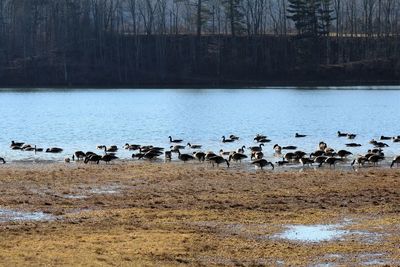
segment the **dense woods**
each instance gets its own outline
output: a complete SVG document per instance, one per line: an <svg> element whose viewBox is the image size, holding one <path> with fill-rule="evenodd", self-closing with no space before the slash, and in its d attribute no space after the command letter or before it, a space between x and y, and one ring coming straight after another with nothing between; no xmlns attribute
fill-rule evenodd
<svg viewBox="0 0 400 267"><path fill-rule="evenodd" d="M106 86L173 85L266 84L276 82L335 81L344 82L395 81L400 79L400 38L400 0L0 0L0 83L4 86L102 85Z"/></svg>

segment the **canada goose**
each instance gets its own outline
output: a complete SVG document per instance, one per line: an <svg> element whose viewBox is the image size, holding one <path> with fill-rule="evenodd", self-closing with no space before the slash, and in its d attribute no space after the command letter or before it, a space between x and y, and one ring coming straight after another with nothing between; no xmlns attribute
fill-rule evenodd
<svg viewBox="0 0 400 267"><path fill-rule="evenodd" d="M139 159L140 159L146 154L144 153L138 152L140 153L135 153L137 154L133 153L132 156L133 160L135 157Z"/></svg>
<svg viewBox="0 0 400 267"><path fill-rule="evenodd" d="M232 154L232 151L225 151L222 149L220 149L219 154L222 156L227 156Z"/></svg>
<svg viewBox="0 0 400 267"><path fill-rule="evenodd" d="M393 160L390 166L391 169L393 167L396 162L398 168L400 161L400 156L396 156Z"/></svg>
<svg viewBox="0 0 400 267"><path fill-rule="evenodd" d="M248 156L241 153L234 153L230 155L228 161L234 160L232 161L239 162L237 161L241 162L243 159L248 158Z"/></svg>
<svg viewBox="0 0 400 267"><path fill-rule="evenodd" d="M165 151L164 155L165 157L165 162L173 160L172 159L172 152L170 151Z"/></svg>
<svg viewBox="0 0 400 267"><path fill-rule="evenodd" d="M339 131L337 133L338 137L347 137L348 134L347 133L343 133Z"/></svg>
<svg viewBox="0 0 400 267"><path fill-rule="evenodd" d="M103 145L100 145L96 146L96 149L101 150L105 150L103 149L107 146Z"/></svg>
<svg viewBox="0 0 400 267"><path fill-rule="evenodd" d="M130 150L139 150L141 146L136 144L130 144L127 149Z"/></svg>
<svg viewBox="0 0 400 267"><path fill-rule="evenodd" d="M381 135L380 140L390 140L393 138L391 137L386 136L382 136Z"/></svg>
<svg viewBox="0 0 400 267"><path fill-rule="evenodd" d="M326 156L318 156L314 159L314 163L320 164L317 166L319 167L323 166L322 165L328 157Z"/></svg>
<svg viewBox="0 0 400 267"><path fill-rule="evenodd" d="M137 159L142 159L142 158L150 160L156 159L156 158L161 155L160 154L152 151L148 151L150 152L147 152L143 154L144 153L139 153L139 155L137 154L135 155L139 158Z"/></svg>
<svg viewBox="0 0 400 267"><path fill-rule="evenodd" d="M306 153L302 151L298 150L299 151L295 151L294 153L297 158L301 158L307 155L306 154Z"/></svg>
<svg viewBox="0 0 400 267"><path fill-rule="evenodd" d="M284 159L290 162L291 161L295 160L296 159L296 155L294 153L290 152L288 154L287 152L284 156Z"/></svg>
<svg viewBox="0 0 400 267"><path fill-rule="evenodd" d="M302 138L307 137L307 135L296 133L295 136L295 138Z"/></svg>
<svg viewBox="0 0 400 267"><path fill-rule="evenodd" d="M329 153L333 153L335 150L333 148L327 147L324 149L324 151L326 154Z"/></svg>
<svg viewBox="0 0 400 267"><path fill-rule="evenodd" d="M35 151L34 149L35 153L38 152L42 152L45 150L42 148L37 148L35 144Z"/></svg>
<svg viewBox="0 0 400 267"><path fill-rule="evenodd" d="M118 157L112 154L105 154L107 155L103 155L101 158L102 162L103 161L107 164L113 160L118 159Z"/></svg>
<svg viewBox="0 0 400 267"><path fill-rule="evenodd" d="M364 156L358 156L356 159L355 158L351 164L351 166L355 166L353 165L357 163L359 165L357 166L362 166L364 165L367 160L368 162L368 158Z"/></svg>
<svg viewBox="0 0 400 267"><path fill-rule="evenodd" d="M62 148L54 147L50 148L48 148L46 149L46 153L60 153L64 150Z"/></svg>
<svg viewBox="0 0 400 267"><path fill-rule="evenodd" d="M300 160L300 162L303 166L307 165L311 165L315 162L311 159L309 158L305 158L304 157L300 158L299 162Z"/></svg>
<svg viewBox="0 0 400 267"><path fill-rule="evenodd" d="M373 166L377 166L376 165L380 163L378 162L384 159L384 157L383 156L377 155L373 155L369 157L368 158L368 162L374 163L373 164Z"/></svg>
<svg viewBox="0 0 400 267"><path fill-rule="evenodd" d="M197 159L200 161L198 162L203 162L205 159L206 154L204 152L200 152L200 151L198 152L193 152L193 156Z"/></svg>
<svg viewBox="0 0 400 267"><path fill-rule="evenodd" d="M250 164L252 164L259 167L263 170L263 166L264 167L268 165L269 165L273 168L271 169L274 169L274 167L273 163L270 162L264 159L261 159L259 160L254 161Z"/></svg>
<svg viewBox="0 0 400 267"><path fill-rule="evenodd" d="M11 149L14 150L22 150L21 147L22 146L11 146Z"/></svg>
<svg viewBox="0 0 400 267"><path fill-rule="evenodd" d="M239 137L236 136L231 134L229 137L230 139L235 140L239 140Z"/></svg>
<svg viewBox="0 0 400 267"><path fill-rule="evenodd" d="M11 143L10 147L16 146L20 147L24 145L24 143L22 142L17 142L11 141Z"/></svg>
<svg viewBox="0 0 400 267"><path fill-rule="evenodd" d="M26 146L24 146L21 150L29 152L30 151L35 151L35 147L33 147L30 145Z"/></svg>
<svg viewBox="0 0 400 267"><path fill-rule="evenodd" d="M326 153L322 150L318 150L310 154L310 158L322 156Z"/></svg>
<svg viewBox="0 0 400 267"><path fill-rule="evenodd" d="M81 159L82 159L87 155L82 151L77 151L72 155L72 159L74 162L75 158L76 157L78 161Z"/></svg>
<svg viewBox="0 0 400 267"><path fill-rule="evenodd" d="M293 146L289 145L291 146L286 146L282 147L282 150L295 150L298 148L295 146Z"/></svg>
<svg viewBox="0 0 400 267"><path fill-rule="evenodd" d="M184 149L185 149L185 146L179 145L173 145L175 146L170 146L170 150L175 153L178 153L179 150Z"/></svg>
<svg viewBox="0 0 400 267"><path fill-rule="evenodd" d="M93 155L97 155L97 154L91 151L88 151L85 153L85 157L89 157Z"/></svg>
<svg viewBox="0 0 400 267"><path fill-rule="evenodd" d="M398 137L394 138L393 137L393 142L396 143L400 142L400 138Z"/></svg>
<svg viewBox="0 0 400 267"><path fill-rule="evenodd" d="M258 142L261 143L267 143L271 142L271 140L266 138L261 138L263 139L259 139Z"/></svg>
<svg viewBox="0 0 400 267"><path fill-rule="evenodd" d="M244 149L247 147L243 146L242 147L237 149L236 152L238 153L242 153L242 154L246 151Z"/></svg>
<svg viewBox="0 0 400 267"><path fill-rule="evenodd" d="M376 147L381 148L385 147L389 147L390 146L385 143L381 142L377 142L373 145Z"/></svg>
<svg viewBox="0 0 400 267"><path fill-rule="evenodd" d="M168 137L170 141L170 143L180 143L184 140L178 139L172 139L172 137L170 136Z"/></svg>
<svg viewBox="0 0 400 267"><path fill-rule="evenodd" d="M263 139L267 139L267 136L265 135L257 134L254 138L255 141L259 142L259 140Z"/></svg>
<svg viewBox="0 0 400 267"><path fill-rule="evenodd" d="M352 155L352 153L348 151L344 150L339 150L337 153L337 154L340 158L344 158L350 155Z"/></svg>
<svg viewBox="0 0 400 267"><path fill-rule="evenodd" d="M67 157L67 158L64 159L65 164L66 163L70 163L71 161L71 159Z"/></svg>
<svg viewBox="0 0 400 267"><path fill-rule="evenodd" d="M6 164L6 162L4 158L0 157L0 161L4 164Z"/></svg>
<svg viewBox="0 0 400 267"><path fill-rule="evenodd" d="M202 145L193 144L193 145L189 143L187 143L187 147L188 146L192 149L201 149Z"/></svg>
<svg viewBox="0 0 400 267"><path fill-rule="evenodd" d="M363 145L356 143L355 143L348 143L347 142L346 147L359 147Z"/></svg>
<svg viewBox="0 0 400 267"><path fill-rule="evenodd" d="M21 150L25 150L30 148L34 148L29 144L25 144L21 146Z"/></svg>
<svg viewBox="0 0 400 267"><path fill-rule="evenodd" d="M233 139L226 139L225 136L222 136L222 142L225 143L230 143L236 141Z"/></svg>
<svg viewBox="0 0 400 267"><path fill-rule="evenodd" d="M249 147L249 149L253 152L257 152L262 151L262 146L264 146L264 144L260 144L259 146Z"/></svg>
<svg viewBox="0 0 400 267"><path fill-rule="evenodd" d="M277 166L284 166L285 164L289 164L289 162L285 160L283 160L281 161L274 162L279 165Z"/></svg>
<svg viewBox="0 0 400 267"><path fill-rule="evenodd" d="M193 156L189 154L181 154L179 150L178 151L178 158L185 163L186 162L192 160L196 159L193 157L195 156Z"/></svg>
<svg viewBox="0 0 400 267"><path fill-rule="evenodd" d="M98 164L102 157L98 155L94 154L95 155L90 155L85 158L84 163L87 164L89 162L94 162Z"/></svg>
<svg viewBox="0 0 400 267"><path fill-rule="evenodd" d="M213 168L216 163L218 168L219 164L224 163L224 161L229 169L230 165L229 161L220 156L215 156L213 157L212 157L208 159L212 164Z"/></svg>
<svg viewBox="0 0 400 267"><path fill-rule="evenodd" d="M279 154L281 153L282 147L277 144L276 143L273 147L274 151Z"/></svg>
<svg viewBox="0 0 400 267"><path fill-rule="evenodd" d="M368 153L377 154L383 156L384 154L382 149L380 148L373 148L375 149L370 149L369 148Z"/></svg>
<svg viewBox="0 0 400 267"><path fill-rule="evenodd" d="M210 151L206 153L205 154L205 158L204 156L205 160L208 160L212 158L213 157L217 156L214 152Z"/></svg>
<svg viewBox="0 0 400 267"><path fill-rule="evenodd" d="M355 139L357 135L355 134L349 134L351 133L347 134L347 138L350 139Z"/></svg>
<svg viewBox="0 0 400 267"><path fill-rule="evenodd" d="M263 152L259 151L257 152L252 152L251 156L251 160L253 160L253 158L257 160L262 159L264 156Z"/></svg>
<svg viewBox="0 0 400 267"><path fill-rule="evenodd" d="M116 152L118 151L118 147L114 145L113 145L109 147L104 146L104 149L105 153L110 152Z"/></svg>
<svg viewBox="0 0 400 267"><path fill-rule="evenodd" d="M332 167L336 168L335 167L336 162L341 161L342 161L342 159L333 157L328 157L325 161L324 163L327 164L329 164L330 167L334 166Z"/></svg>
<svg viewBox="0 0 400 267"><path fill-rule="evenodd" d="M318 149L323 151L327 148L327 144L325 142L321 141L320 140L318 147Z"/></svg>

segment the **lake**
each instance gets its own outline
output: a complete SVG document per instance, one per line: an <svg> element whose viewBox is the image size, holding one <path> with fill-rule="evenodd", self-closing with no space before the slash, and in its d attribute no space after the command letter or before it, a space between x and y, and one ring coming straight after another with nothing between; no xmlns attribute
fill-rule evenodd
<svg viewBox="0 0 400 267"><path fill-rule="evenodd" d="M382 135L396 136L400 134L400 87L378 87L374 88L362 87L348 87L346 88L284 88L220 90L193 89L189 90L146 89L138 90L57 90L0 90L1 135L0 144L0 156L10 160L62 160L76 150L95 151L97 145L116 145L121 146L128 143L169 147L168 136L196 144L203 144L203 149L214 151L236 149L243 145L255 145L253 138L257 133L265 134L272 140L263 150L272 158L274 144L287 145L294 145L308 152L314 151L318 143L323 140L331 147L338 149L345 148L344 144L354 142L362 144L360 148L349 148L354 153L362 153L373 146L367 143L373 138L377 139ZM64 152L60 154L53 154L13 151L9 148L11 140L33 144L44 148L56 146L64 148ZM390 147L384 150L387 155L400 154L400 143L396 144L386 140ZM232 144L221 144L221 136L234 134L240 137L239 141ZM337 137L337 130L358 134L355 140ZM129 158L132 153L124 150L117 154L123 158ZM293 138L296 132L309 135L305 138Z"/></svg>

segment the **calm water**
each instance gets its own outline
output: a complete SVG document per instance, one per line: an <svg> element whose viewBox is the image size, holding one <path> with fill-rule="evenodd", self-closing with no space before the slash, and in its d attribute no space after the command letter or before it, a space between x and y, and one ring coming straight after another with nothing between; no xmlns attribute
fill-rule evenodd
<svg viewBox="0 0 400 267"><path fill-rule="evenodd" d="M324 140L330 146L337 149L345 148L343 144L354 141L337 137L335 133L339 130L358 134L354 142L366 145L358 149L349 149L354 152L363 152L372 146L367 143L371 138L378 138L382 135L400 135L400 90L385 90L385 86L377 90L357 87L344 90L267 89L241 90L78 90L58 91L54 90L38 91L0 91L1 136L0 143L0 155L10 160L57 159L62 160L66 155L70 156L75 150L96 151L96 146L101 144L121 146L126 143L151 144L165 147L169 147L168 136L203 145L204 150L235 149L243 145L254 145L253 138L256 133L266 134L273 141L264 148L271 157L273 153L272 146L276 143L283 145L294 145L309 152L313 151L319 141ZM56 146L64 148L65 153L54 155L42 153L11 151L9 147L11 140L33 144L46 148ZM221 135L235 134L241 137L240 141L232 144L221 144ZM394 144L389 140L390 147L384 151L389 155L400 153L400 144ZM297 139L293 138L296 132L309 135L307 138ZM118 156L131 157L129 151L120 151Z"/></svg>

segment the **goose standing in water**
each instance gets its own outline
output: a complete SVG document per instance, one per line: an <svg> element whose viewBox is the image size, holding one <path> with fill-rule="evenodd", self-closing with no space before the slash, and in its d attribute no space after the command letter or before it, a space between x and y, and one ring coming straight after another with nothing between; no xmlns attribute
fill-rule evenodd
<svg viewBox="0 0 400 267"><path fill-rule="evenodd" d="M196 159L194 157L194 156L187 154L181 154L179 150L178 151L178 158L185 163L186 162L192 160Z"/></svg>
<svg viewBox="0 0 400 267"><path fill-rule="evenodd" d="M216 163L217 167L219 167L219 164L224 163L226 163L228 168L230 167L230 165L229 161L225 159L221 156L215 156L208 159L211 163L213 168Z"/></svg>
<svg viewBox="0 0 400 267"><path fill-rule="evenodd" d="M1 160L2 164L6 164L6 162L4 158L0 157L0 162Z"/></svg>
<svg viewBox="0 0 400 267"><path fill-rule="evenodd" d="M344 150L339 150L337 153L337 154L340 158L344 158L350 155L352 155L352 153L348 151Z"/></svg>
<svg viewBox="0 0 400 267"><path fill-rule="evenodd" d="M170 148L171 152L178 153L179 150L184 149L185 149L185 146L179 145L173 145L175 146L170 146Z"/></svg>
<svg viewBox="0 0 400 267"><path fill-rule="evenodd" d="M254 162L250 163L261 168L262 171L264 167L269 165L273 168L271 169L274 169L274 164L264 159L259 159L261 160L252 161Z"/></svg>
<svg viewBox="0 0 400 267"><path fill-rule="evenodd" d="M230 143L236 141L233 139L226 139L226 137L224 136L222 136L222 142L225 143Z"/></svg>
<svg viewBox="0 0 400 267"><path fill-rule="evenodd" d="M244 149L247 147L243 146L242 147L237 149L236 152L238 153L242 153L242 154L246 151Z"/></svg>
<svg viewBox="0 0 400 267"><path fill-rule="evenodd" d="M187 147L188 146L192 149L201 149L202 145L194 144L187 143Z"/></svg>
<svg viewBox="0 0 400 267"><path fill-rule="evenodd" d="M303 166L307 165L309 166L313 164L314 162L315 161L309 158L306 158L302 157L302 159L301 157L299 161Z"/></svg>
<svg viewBox="0 0 400 267"><path fill-rule="evenodd" d="M94 155L90 155L85 158L84 163L87 164L88 162L92 162L98 164L102 157L100 155L92 154Z"/></svg>
<svg viewBox="0 0 400 267"><path fill-rule="evenodd" d="M333 166L335 169L335 166L338 161L342 161L342 159L333 157L328 157L325 161L324 163L327 164L329 164L330 169Z"/></svg>
<svg viewBox="0 0 400 267"><path fill-rule="evenodd" d="M368 162L373 163L373 166L377 166L375 165L379 164L380 161L384 159L384 157L379 155L373 155L369 157L368 158Z"/></svg>
<svg viewBox="0 0 400 267"><path fill-rule="evenodd" d="M327 147L327 143L323 142L325 141L320 141L318 147L318 149L324 151Z"/></svg>
<svg viewBox="0 0 400 267"><path fill-rule="evenodd" d="M64 150L62 148L54 147L46 149L46 153L60 153Z"/></svg>
<svg viewBox="0 0 400 267"><path fill-rule="evenodd" d="M181 139L172 139L172 137L170 136L168 137L170 141L170 143L180 143L184 141Z"/></svg>
<svg viewBox="0 0 400 267"><path fill-rule="evenodd" d="M214 152L210 151L209 150L206 154L205 152L205 158L204 156L205 160L208 160L216 156L217 156Z"/></svg>
<svg viewBox="0 0 400 267"><path fill-rule="evenodd" d="M241 153L236 153L236 152L232 154L229 157L228 161L230 162L232 160L236 162L238 162L239 160L240 164L242 160L248 158L248 156Z"/></svg>
<svg viewBox="0 0 400 267"><path fill-rule="evenodd" d="M165 151L164 155L165 157L164 161L167 162L167 161L171 161L172 159L172 151Z"/></svg>
<svg viewBox="0 0 400 267"><path fill-rule="evenodd" d="M263 158L264 156L263 152L259 151L257 152L252 152L251 156L251 160L255 159L258 160Z"/></svg>
<svg viewBox="0 0 400 267"><path fill-rule="evenodd" d="M393 167L396 162L397 166L398 167L400 163L400 156L396 156L393 160L390 166L391 169Z"/></svg>
<svg viewBox="0 0 400 267"><path fill-rule="evenodd" d="M282 147L277 144L276 143L273 147L274 151L278 154L281 154L282 148Z"/></svg>
<svg viewBox="0 0 400 267"><path fill-rule="evenodd" d="M265 135L258 134L254 137L254 141L260 142L260 140L265 139L267 139L267 136Z"/></svg>
<svg viewBox="0 0 400 267"><path fill-rule="evenodd" d="M259 146L250 147L248 148L252 151L250 152L258 152L262 151L262 146L263 148L264 144L260 144Z"/></svg>
<svg viewBox="0 0 400 267"><path fill-rule="evenodd" d="M351 166L355 166L353 165L357 163L359 167L364 165L366 161L367 163L368 159L368 158L364 156L358 156L356 159L355 158L351 164Z"/></svg>
<svg viewBox="0 0 400 267"><path fill-rule="evenodd" d="M77 151L73 154L75 155L72 155L72 160L74 161L75 159L76 157L78 162L79 160L84 158L86 155L83 151Z"/></svg>
<svg viewBox="0 0 400 267"><path fill-rule="evenodd" d="M199 162L204 162L206 155L204 152L200 152L201 151L197 152L193 152L193 156L197 159L198 159Z"/></svg>
<svg viewBox="0 0 400 267"><path fill-rule="evenodd" d="M107 164L112 161L116 159L118 159L118 157L112 154L105 154L107 155L103 155L100 160L103 161Z"/></svg>

